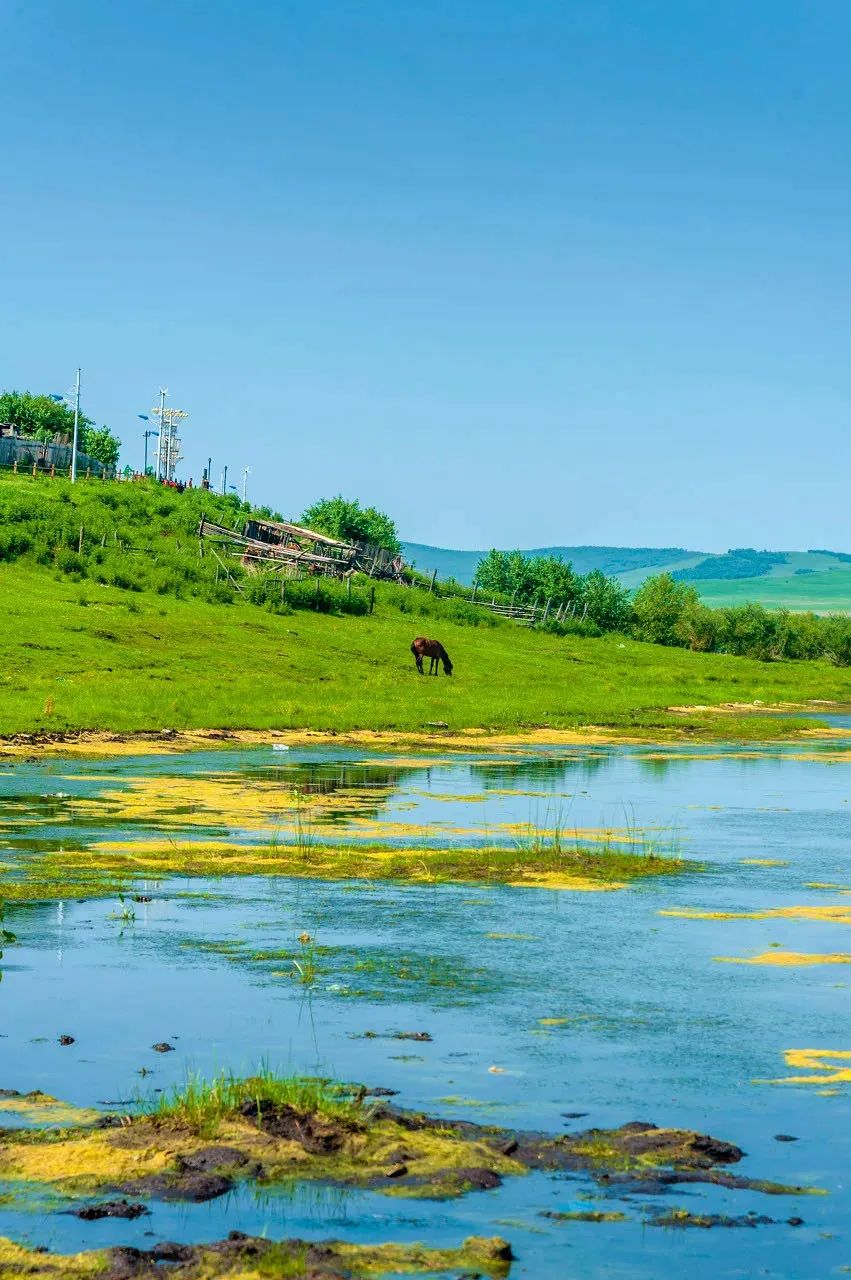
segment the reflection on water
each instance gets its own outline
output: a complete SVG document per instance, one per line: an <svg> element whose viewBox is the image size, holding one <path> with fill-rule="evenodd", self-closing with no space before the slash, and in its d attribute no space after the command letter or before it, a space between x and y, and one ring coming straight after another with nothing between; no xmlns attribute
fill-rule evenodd
<svg viewBox="0 0 851 1280"><path fill-rule="evenodd" d="M810 776L813 765L846 763L844 748L807 744L806 753L794 745L771 749L595 748L566 750L554 747L445 757L365 758L362 749L293 750L282 765L271 751L196 752L184 757L153 757L92 763L77 760L24 763L0 776L0 847L38 851L54 848L72 849L137 839L224 840L246 846L317 838L327 841L439 846L513 843L527 829L560 826L581 832L630 828L690 830L715 842L720 823L683 822L678 796L687 792L691 810L749 808L751 787L758 787L768 809L784 809L788 786L796 793L795 811L808 824L809 801L796 783Z"/></svg>
<svg viewBox="0 0 851 1280"><path fill-rule="evenodd" d="M162 831L170 838L184 817L167 808L180 787L196 785L201 808L230 783L256 800L255 783L316 807L348 832L355 819L392 823L464 828L491 834L562 806L578 827L623 824L677 826L686 854L706 863L703 874L638 883L618 894L586 895L526 889L320 882L262 878L170 880L147 886L129 923L105 900L15 905L6 919L20 941L2 957L0 1087L49 1091L80 1105L106 1104L180 1081L188 1069L250 1071L263 1058L288 1070L330 1074L398 1089L402 1104L451 1115L552 1130L641 1119L699 1128L739 1143L749 1153L742 1172L827 1189L829 1196L773 1198L708 1186L629 1198L590 1179L535 1175L450 1203L398 1202L374 1193L302 1186L260 1197L250 1188L202 1206L153 1204L150 1218L82 1224L75 1218L0 1200L0 1232L61 1248L217 1237L234 1228L280 1235L456 1242L473 1232L506 1234L519 1254L515 1275L644 1277L691 1272L696 1276L829 1276L848 1264L849 1078L848 990L841 967L715 964L715 955L752 957L778 950L810 955L850 952L848 826L851 777L834 749L780 747L765 752L631 748L399 759L349 750L293 751L284 766L258 750L124 761L23 763L0 776L0 809L6 846L37 859L40 848ZM699 1212L803 1217L805 1226L712 1232L650 1228L644 1219L677 1205ZM302 931L315 938L317 970L312 986L298 982L293 965ZM538 1215L590 1208L623 1211L627 1222L561 1223ZM128 811L139 779L162 791L166 817ZM432 1040L410 1044L394 1035L428 1030ZM258 839L264 827L235 827L241 839ZM165 1038L177 1052L160 1056L150 1047Z"/></svg>

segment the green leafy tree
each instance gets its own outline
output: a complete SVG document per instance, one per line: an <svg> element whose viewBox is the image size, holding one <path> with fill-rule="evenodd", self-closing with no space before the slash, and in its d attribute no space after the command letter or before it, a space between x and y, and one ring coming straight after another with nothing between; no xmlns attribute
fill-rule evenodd
<svg viewBox="0 0 851 1280"><path fill-rule="evenodd" d="M587 605L587 617L604 631L626 631L631 617L630 593L616 578L607 577L599 568L589 572L581 581L581 598L583 606Z"/></svg>
<svg viewBox="0 0 851 1280"><path fill-rule="evenodd" d="M718 647L721 630L721 620L719 611L710 608L696 599L685 604L674 626L677 643L696 652L712 652Z"/></svg>
<svg viewBox="0 0 851 1280"><path fill-rule="evenodd" d="M99 428L87 423L80 435L79 447L83 453L107 467L115 467L119 458L121 442L105 425Z"/></svg>
<svg viewBox="0 0 851 1280"><path fill-rule="evenodd" d="M577 604L581 593L582 579L573 572L571 564L565 563L558 557L536 557L528 561L531 583L531 598L534 603L543 604L549 599L554 606Z"/></svg>
<svg viewBox="0 0 851 1280"><path fill-rule="evenodd" d="M0 394L0 422L13 424L21 435L44 442L50 442L57 434L72 438L74 426L74 410L67 404L55 401L49 395L35 395L29 392L8 391ZM78 444L80 451L106 466L112 467L117 464L121 441L105 426L99 428L82 412L79 417Z"/></svg>
<svg viewBox="0 0 851 1280"><path fill-rule="evenodd" d="M700 604L696 589L684 583L675 581L669 572L646 579L633 597L633 611L638 639L666 645L682 644L678 631L678 626L686 610Z"/></svg>
<svg viewBox="0 0 851 1280"><path fill-rule="evenodd" d="M507 591L507 578L506 553L491 549L486 556L480 560L476 569L475 580L479 587L486 592L503 593Z"/></svg>
<svg viewBox="0 0 851 1280"><path fill-rule="evenodd" d="M476 578L479 585L485 592L498 592L516 599L516 603L526 603L533 599L535 592L535 572L532 561L519 550L504 552L493 549L480 562L476 571Z"/></svg>
<svg viewBox="0 0 851 1280"><path fill-rule="evenodd" d="M300 519L302 524L328 536L347 541L362 541L387 550L395 554L401 549L396 525L389 516L373 507L362 507L357 499L346 499L339 495L329 499L320 499L305 510Z"/></svg>
<svg viewBox="0 0 851 1280"><path fill-rule="evenodd" d="M54 401L49 395L35 395L29 392L8 391L0 394L0 422L13 424L22 435L44 442L52 440L57 433L73 435L74 412L67 404ZM81 428L95 425L82 413L79 418Z"/></svg>

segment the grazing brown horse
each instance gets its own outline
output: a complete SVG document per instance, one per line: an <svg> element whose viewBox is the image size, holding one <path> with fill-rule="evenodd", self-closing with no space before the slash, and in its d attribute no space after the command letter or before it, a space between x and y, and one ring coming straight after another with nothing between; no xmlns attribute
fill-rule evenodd
<svg viewBox="0 0 851 1280"><path fill-rule="evenodd" d="M424 675L423 664L423 658L427 656L430 660L430 675L437 675L440 663L442 662L444 673L448 676L452 676L453 666L444 646L438 641L418 636L411 645L411 651L415 658L416 666L419 673Z"/></svg>

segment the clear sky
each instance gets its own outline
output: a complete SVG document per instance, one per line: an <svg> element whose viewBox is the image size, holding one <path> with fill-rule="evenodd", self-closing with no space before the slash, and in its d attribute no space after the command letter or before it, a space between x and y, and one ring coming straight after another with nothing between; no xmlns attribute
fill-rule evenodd
<svg viewBox="0 0 851 1280"><path fill-rule="evenodd" d="M851 152L851 4L846 0L130 0L0 0L2 188L0 196L0 385L63 392L82 365L85 411L123 437L125 459L141 467L143 413L163 383L186 411L186 477L212 455L215 479L226 461L237 484L250 464L250 496L296 515L312 498L341 491L388 510L410 540L465 547L587 543L849 549Z"/></svg>

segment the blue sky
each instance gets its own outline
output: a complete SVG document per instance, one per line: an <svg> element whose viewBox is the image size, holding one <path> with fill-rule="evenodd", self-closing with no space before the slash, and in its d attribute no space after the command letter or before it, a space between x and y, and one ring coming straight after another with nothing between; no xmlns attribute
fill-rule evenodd
<svg viewBox="0 0 851 1280"><path fill-rule="evenodd" d="M466 547L583 543L851 548L848 489L851 395L849 264L851 196L851 9L846 0L412 0L136 0L0 0L3 188L0 204L0 384L36 390L63 391L82 364L85 410L123 437L127 460L142 465L141 413L164 383L187 418L185 475L251 465L250 495L295 515L314 497L342 491L389 510L409 539Z"/></svg>

